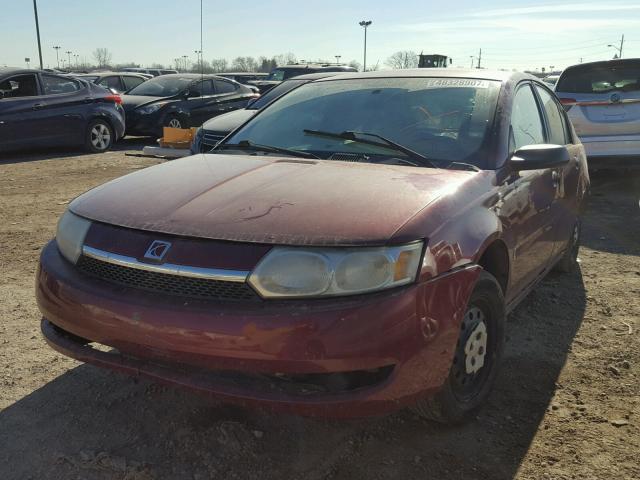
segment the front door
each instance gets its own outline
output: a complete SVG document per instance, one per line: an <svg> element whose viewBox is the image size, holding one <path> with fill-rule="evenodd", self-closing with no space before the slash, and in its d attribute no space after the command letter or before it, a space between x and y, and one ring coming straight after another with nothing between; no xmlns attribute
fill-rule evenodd
<svg viewBox="0 0 640 480"><path fill-rule="evenodd" d="M37 126L37 119L40 114L39 109L42 103L36 74L30 73L8 77L0 81L0 89L3 95L0 101L0 149L7 149L29 145L38 145L42 140L44 134Z"/></svg>
<svg viewBox="0 0 640 480"><path fill-rule="evenodd" d="M516 294L531 284L547 269L553 253L555 240L553 212L557 189L557 182L552 169L541 169L512 173L501 188L502 204L499 215L510 237L509 242L514 246L511 261L512 266L510 280L511 291ZM510 129L510 153L526 145L546 143L544 123L530 83L524 83L517 90L514 99Z"/></svg>

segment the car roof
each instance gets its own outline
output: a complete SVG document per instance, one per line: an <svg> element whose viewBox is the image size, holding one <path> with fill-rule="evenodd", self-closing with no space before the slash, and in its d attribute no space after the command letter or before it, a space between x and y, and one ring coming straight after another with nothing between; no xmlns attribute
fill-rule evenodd
<svg viewBox="0 0 640 480"><path fill-rule="evenodd" d="M491 80L503 82L512 81L518 81L522 79L526 79L539 80L531 75L519 72L496 70L475 69L429 68L419 68L417 69L405 69L359 72L343 72L338 75L323 79L327 81L348 79L367 78L392 78L415 77L462 78L469 78L483 80Z"/></svg>
<svg viewBox="0 0 640 480"><path fill-rule="evenodd" d="M146 78L136 72L108 71L102 71L98 72L76 73L72 75L80 77L87 76L96 76L100 77L104 76L121 75L131 75L142 78Z"/></svg>
<svg viewBox="0 0 640 480"><path fill-rule="evenodd" d="M264 76L268 75L268 73L262 72L224 72L220 73L215 74L221 76L228 75L249 75Z"/></svg>
<svg viewBox="0 0 640 480"><path fill-rule="evenodd" d="M586 69L596 67L610 67L621 66L625 65L632 64L640 65L640 58L626 58L624 59L615 59L582 63L573 65L565 68L562 73L566 72L567 70L580 69Z"/></svg>
<svg viewBox="0 0 640 480"><path fill-rule="evenodd" d="M21 73L35 73L44 72L44 71L37 69L29 69L17 67L0 67L0 75L16 74ZM48 73L53 73L51 72L45 72Z"/></svg>
<svg viewBox="0 0 640 480"><path fill-rule="evenodd" d="M300 75L284 80L284 82L296 81L303 80L307 80L311 81L334 76L339 75L343 75L350 72L332 71L330 72L318 72Z"/></svg>

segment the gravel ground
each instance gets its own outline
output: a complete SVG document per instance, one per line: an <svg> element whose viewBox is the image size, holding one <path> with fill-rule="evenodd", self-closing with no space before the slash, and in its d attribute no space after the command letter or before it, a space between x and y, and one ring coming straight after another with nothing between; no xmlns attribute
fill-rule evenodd
<svg viewBox="0 0 640 480"><path fill-rule="evenodd" d="M124 152L141 150L141 142L134 140L121 143L116 151L96 156L60 151L14 155L0 160L0 479L16 479L316 479L638 479L640 443L640 255L640 175L612 174L594 176L592 202L586 215L580 273L548 276L508 319L506 360L490 402L474 423L454 428L425 423L407 411L380 418L345 422L312 420L233 408L184 391L163 387L89 366L61 356L47 347L39 332L39 314L32 291L38 251L54 233L56 220L74 196L107 180L153 164L159 160L126 156Z"/></svg>

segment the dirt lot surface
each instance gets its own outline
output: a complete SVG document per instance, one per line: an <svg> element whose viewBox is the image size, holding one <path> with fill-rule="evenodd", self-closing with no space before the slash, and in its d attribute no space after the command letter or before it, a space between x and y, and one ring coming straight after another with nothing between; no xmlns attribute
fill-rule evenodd
<svg viewBox="0 0 640 480"><path fill-rule="evenodd" d="M137 142L127 142L118 151L97 156L65 153L18 155L0 160L0 443L0 479L326 479L640 479L640 213L638 206L640 175L600 175L593 179L593 199L585 221L580 274L549 276L509 318L506 360L490 402L474 423L454 428L422 422L408 411L381 418L345 422L312 420L232 408L187 392L159 386L78 363L48 349L39 332L39 314L32 289L39 250L54 234L55 223L71 198L104 181L156 163L152 160L125 156L123 150L142 148Z"/></svg>

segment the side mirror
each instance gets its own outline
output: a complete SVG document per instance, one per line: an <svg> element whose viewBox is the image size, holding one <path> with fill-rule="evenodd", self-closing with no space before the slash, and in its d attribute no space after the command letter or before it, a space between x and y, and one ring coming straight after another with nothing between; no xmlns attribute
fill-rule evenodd
<svg viewBox="0 0 640 480"><path fill-rule="evenodd" d="M0 100L4 98L5 94L3 90L0 90Z"/></svg>
<svg viewBox="0 0 640 480"><path fill-rule="evenodd" d="M109 87L109 91L113 94L116 95L114 94L119 94L122 92L118 92L115 88Z"/></svg>
<svg viewBox="0 0 640 480"><path fill-rule="evenodd" d="M199 97L200 95L200 93L194 90L188 89L185 92L184 97L186 98L190 98Z"/></svg>
<svg viewBox="0 0 640 480"><path fill-rule="evenodd" d="M515 171L530 170L559 167L568 163L570 156L566 147L562 145L546 144L536 144L524 146L515 151L508 162Z"/></svg>

